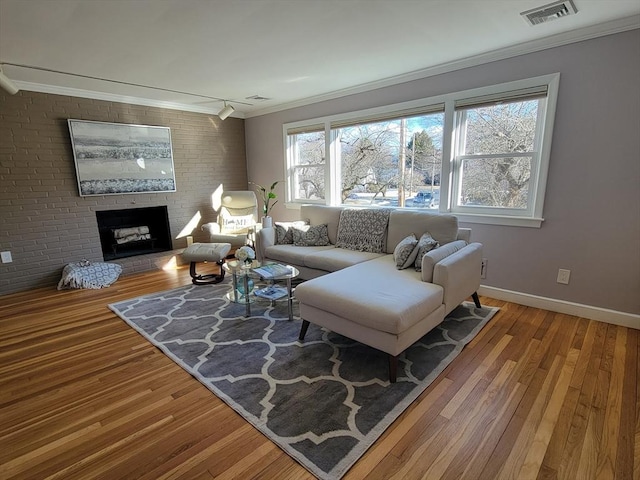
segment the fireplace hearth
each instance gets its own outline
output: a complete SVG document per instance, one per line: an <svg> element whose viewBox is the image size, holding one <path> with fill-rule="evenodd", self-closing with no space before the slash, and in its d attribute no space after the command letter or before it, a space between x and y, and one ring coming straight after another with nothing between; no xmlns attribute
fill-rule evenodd
<svg viewBox="0 0 640 480"><path fill-rule="evenodd" d="M101 211L96 212L102 252L105 261L134 256L167 251L172 249L171 236L166 205L156 207L149 207L129 209Z"/></svg>

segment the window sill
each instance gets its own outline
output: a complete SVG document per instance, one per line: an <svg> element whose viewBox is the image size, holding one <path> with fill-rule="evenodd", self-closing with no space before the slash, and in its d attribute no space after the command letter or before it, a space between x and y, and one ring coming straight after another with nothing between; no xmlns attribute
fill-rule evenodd
<svg viewBox="0 0 640 480"><path fill-rule="evenodd" d="M544 219L542 218L508 216L506 216L479 214L464 214L452 212L452 214L458 218L459 222L481 224L511 226L534 228L540 228Z"/></svg>

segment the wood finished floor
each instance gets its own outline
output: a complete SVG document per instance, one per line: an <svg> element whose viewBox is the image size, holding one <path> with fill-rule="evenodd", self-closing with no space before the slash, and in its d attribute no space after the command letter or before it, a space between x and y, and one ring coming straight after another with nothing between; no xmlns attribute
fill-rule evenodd
<svg viewBox="0 0 640 480"><path fill-rule="evenodd" d="M106 308L107 303L189 284L188 269L123 277L108 289L60 291L50 288L0 297L0 478L5 479L226 479L309 479L311 475L193 378ZM640 400L637 385L639 365L639 331L481 297L483 304L499 306L501 310L462 353L402 415L346 474L345 479L640 479Z"/></svg>

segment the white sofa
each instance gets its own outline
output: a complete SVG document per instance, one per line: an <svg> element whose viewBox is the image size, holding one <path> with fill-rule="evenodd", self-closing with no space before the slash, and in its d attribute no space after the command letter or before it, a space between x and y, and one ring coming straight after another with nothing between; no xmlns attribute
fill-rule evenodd
<svg viewBox="0 0 640 480"><path fill-rule="evenodd" d="M294 265L300 272L300 278L307 280L296 288L295 295L300 304L300 313L303 320L300 337L303 341L309 322L321 326L389 354L390 381L395 381L399 354L439 324L449 312L470 296L480 306L476 292L480 284L482 245L478 243L469 243L471 230L458 228L457 218L453 216L405 209L398 209L390 211L383 250L380 254L335 247L341 234L339 222L344 207L304 205L300 217L312 226L326 224L330 244L323 246L300 246L289 244L276 244L276 227L260 229L255 240L258 259L264 262L272 261ZM413 266L397 270L393 254L397 244L412 233L418 238L428 232L441 245L425 255L421 261L422 271L417 271Z"/></svg>

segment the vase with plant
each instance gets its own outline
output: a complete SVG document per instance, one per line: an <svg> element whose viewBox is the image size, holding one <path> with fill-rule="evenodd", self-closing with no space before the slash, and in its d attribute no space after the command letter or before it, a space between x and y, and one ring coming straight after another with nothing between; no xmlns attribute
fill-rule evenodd
<svg viewBox="0 0 640 480"><path fill-rule="evenodd" d="M241 247L235 251L235 255L236 259L240 261L242 266L249 268L255 258L255 251L249 246L246 245Z"/></svg>
<svg viewBox="0 0 640 480"><path fill-rule="evenodd" d="M262 201L263 205L262 211L263 215L262 221L263 227L272 227L272 217L270 216L270 212L273 207L277 202L277 195L274 190L280 181L274 181L268 189L265 187L256 183L252 182L251 183L256 186Z"/></svg>

